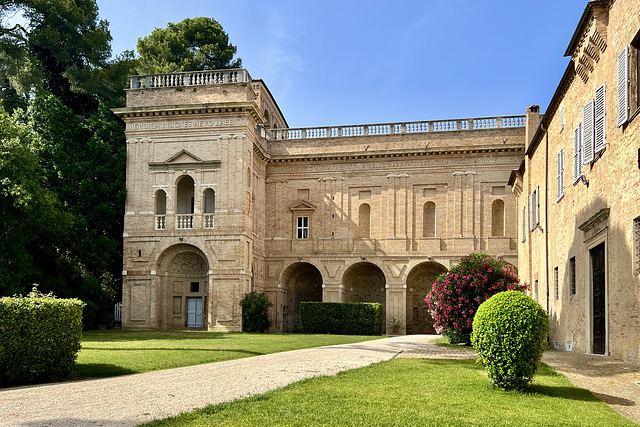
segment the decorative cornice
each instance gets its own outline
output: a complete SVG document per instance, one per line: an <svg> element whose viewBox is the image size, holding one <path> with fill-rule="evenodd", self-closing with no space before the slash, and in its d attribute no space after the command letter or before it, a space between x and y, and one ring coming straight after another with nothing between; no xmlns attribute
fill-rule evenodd
<svg viewBox="0 0 640 427"><path fill-rule="evenodd" d="M477 154L508 153L524 153L524 145L512 145L476 147L458 147L431 149L399 150L364 151L356 152L329 153L325 154L315 153L314 154L302 155L271 156L268 160L269 163L285 163L336 160L379 159L384 158L413 157L435 156L444 155Z"/></svg>
<svg viewBox="0 0 640 427"><path fill-rule="evenodd" d="M124 120L132 118L167 116L181 116L218 113L249 113L253 119L259 123L263 123L264 119L261 113L257 108L254 102L249 101L247 102L213 103L214 104L193 104L153 107L128 107L112 109L113 113Z"/></svg>
<svg viewBox="0 0 640 427"><path fill-rule="evenodd" d="M587 220L578 226L581 231L586 232L597 226L601 222L605 220L609 217L610 212L610 208L601 208L597 213L592 216Z"/></svg>

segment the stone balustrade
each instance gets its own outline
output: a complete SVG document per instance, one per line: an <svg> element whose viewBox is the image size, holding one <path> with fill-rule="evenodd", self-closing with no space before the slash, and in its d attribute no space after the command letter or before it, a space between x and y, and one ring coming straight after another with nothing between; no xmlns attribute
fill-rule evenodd
<svg viewBox="0 0 640 427"><path fill-rule="evenodd" d="M222 70L212 70L174 73L147 75L136 75L130 77L130 89L160 88L165 87L173 87L196 86L242 83L247 83L251 82L251 77L246 69L226 69Z"/></svg>
<svg viewBox="0 0 640 427"><path fill-rule="evenodd" d="M374 124L319 127L301 128L263 129L263 136L271 140L293 140L327 138L405 134L433 132L461 131L483 129L516 128L525 127L525 115L517 116L506 116L444 120Z"/></svg>

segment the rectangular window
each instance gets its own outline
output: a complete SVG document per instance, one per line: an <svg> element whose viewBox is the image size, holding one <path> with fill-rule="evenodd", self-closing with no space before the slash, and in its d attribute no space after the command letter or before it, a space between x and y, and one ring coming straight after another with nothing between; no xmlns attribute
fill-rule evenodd
<svg viewBox="0 0 640 427"><path fill-rule="evenodd" d="M570 282L571 294L574 295L576 294L576 262L575 257L571 257L569 261L570 277Z"/></svg>
<svg viewBox="0 0 640 427"><path fill-rule="evenodd" d="M540 213L539 186L536 186L535 190L529 195L529 221L530 231L535 230L540 223Z"/></svg>
<svg viewBox="0 0 640 427"><path fill-rule="evenodd" d="M540 193L539 186L537 186L534 192L535 196L534 198L535 206L535 226L537 227L540 223Z"/></svg>
<svg viewBox="0 0 640 427"><path fill-rule="evenodd" d="M594 149L596 153L605 149L606 145L606 125L605 116L606 112L605 93L606 92L605 83L596 90L595 96L594 119Z"/></svg>
<svg viewBox="0 0 640 427"><path fill-rule="evenodd" d="M629 115L629 48L627 45L618 56L617 61L617 114L618 118L617 123L619 127L623 125L628 121Z"/></svg>
<svg viewBox="0 0 640 427"><path fill-rule="evenodd" d="M582 129L582 124L581 122L574 131L574 166L573 170L574 176L574 184L579 180L582 173L583 162L582 161L582 143L581 139Z"/></svg>
<svg viewBox="0 0 640 427"><path fill-rule="evenodd" d="M564 168L564 149L561 149L557 157L557 200L560 201L564 195L564 172L563 174Z"/></svg>
<svg viewBox="0 0 640 427"><path fill-rule="evenodd" d="M191 282L190 285L190 291L193 293L198 293L199 291L199 282Z"/></svg>
<svg viewBox="0 0 640 427"><path fill-rule="evenodd" d="M309 237L309 217L305 216L303 217L297 217L297 226L296 230L297 234L297 239L308 239Z"/></svg>
<svg viewBox="0 0 640 427"><path fill-rule="evenodd" d="M634 243L633 241L634 249L634 269L635 273L640 273L640 216L633 219L633 233Z"/></svg>
<svg viewBox="0 0 640 427"><path fill-rule="evenodd" d="M560 111L560 131L561 133L564 128L564 107L562 107Z"/></svg>
<svg viewBox="0 0 640 427"><path fill-rule="evenodd" d="M559 268L556 266L554 269L554 292L555 300L558 300L559 298Z"/></svg>

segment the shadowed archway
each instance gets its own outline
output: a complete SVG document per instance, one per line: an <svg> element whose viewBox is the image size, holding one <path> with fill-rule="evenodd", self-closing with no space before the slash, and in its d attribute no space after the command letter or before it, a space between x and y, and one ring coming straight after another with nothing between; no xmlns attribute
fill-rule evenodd
<svg viewBox="0 0 640 427"><path fill-rule="evenodd" d="M301 302L322 302L322 285L323 281L320 271L312 264L303 262L299 262L291 265L284 271L282 279L282 285L284 289L285 296L282 308L283 324L283 332L301 332L301 325L299 315L299 307Z"/></svg>
<svg viewBox="0 0 640 427"><path fill-rule="evenodd" d="M430 291L433 284L439 275L448 271L444 266L436 262L425 262L415 266L408 274L406 283L407 287L406 298L406 334L418 334L425 333L430 325L432 320L424 300L426 296Z"/></svg>

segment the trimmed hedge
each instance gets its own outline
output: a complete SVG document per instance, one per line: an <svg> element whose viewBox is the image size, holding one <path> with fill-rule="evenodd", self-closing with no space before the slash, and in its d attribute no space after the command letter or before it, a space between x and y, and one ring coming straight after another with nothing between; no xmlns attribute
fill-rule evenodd
<svg viewBox="0 0 640 427"><path fill-rule="evenodd" d="M382 305L379 303L343 303L321 302L300 302L300 316L303 332L307 333L328 334L359 335L380 335L382 332L382 324L383 320L382 311Z"/></svg>
<svg viewBox="0 0 640 427"><path fill-rule="evenodd" d="M549 317L545 310L536 302L528 296L518 291L511 290L494 295L480 306L475 316L473 323L472 343L478 355L478 359L487 370L490 380L501 389L522 389L530 382L535 374L537 366L547 345L547 338L549 330Z"/></svg>
<svg viewBox="0 0 640 427"><path fill-rule="evenodd" d="M80 347L82 327L82 313L85 303L77 299L58 299L51 294L43 295L35 290L26 297L0 297L0 371L0 386L7 386L67 380L71 375Z"/></svg>

